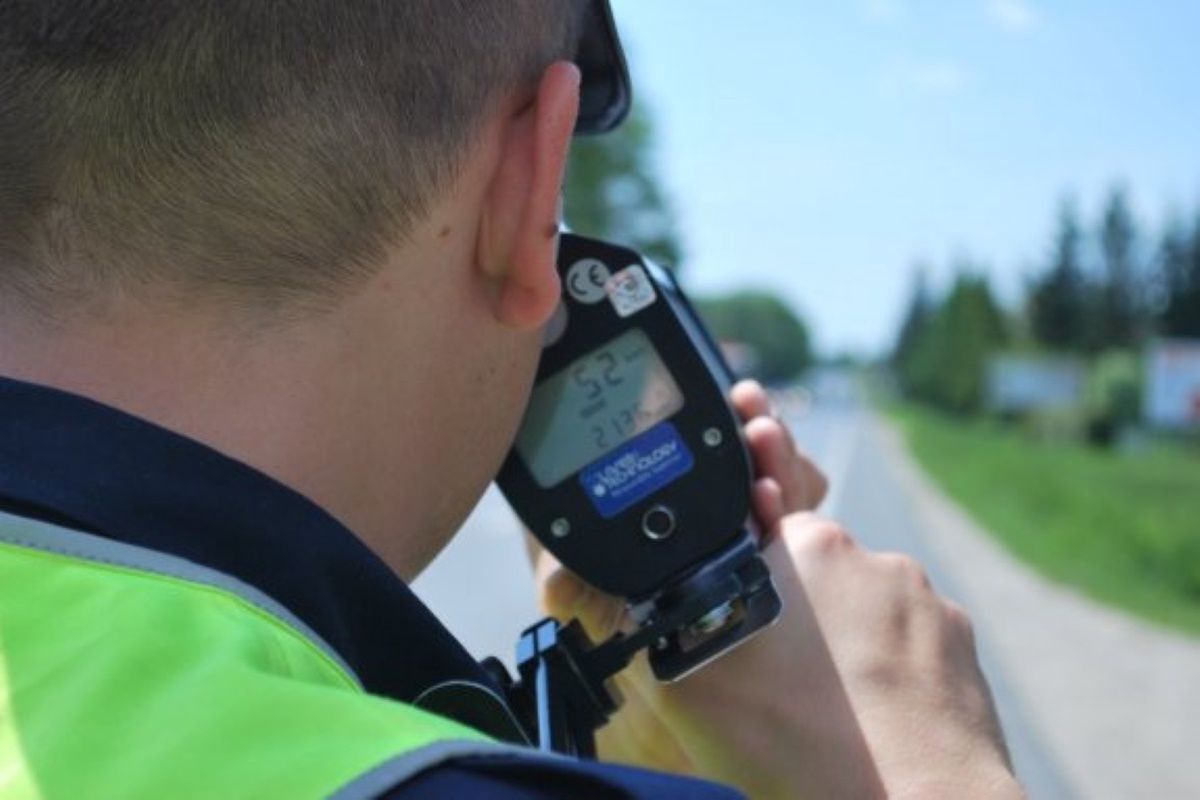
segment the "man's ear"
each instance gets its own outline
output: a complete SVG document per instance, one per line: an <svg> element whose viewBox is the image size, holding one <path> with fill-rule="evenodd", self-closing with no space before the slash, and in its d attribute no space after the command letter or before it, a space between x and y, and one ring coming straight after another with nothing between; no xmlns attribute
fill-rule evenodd
<svg viewBox="0 0 1200 800"><path fill-rule="evenodd" d="M495 314L500 323L522 330L538 329L547 321L559 301L561 289L556 267L560 199L568 153L578 111L580 76L578 68L569 62L556 62L543 73L533 102L506 120L502 136L500 158L487 194L478 236L477 253L478 267L498 284Z"/></svg>

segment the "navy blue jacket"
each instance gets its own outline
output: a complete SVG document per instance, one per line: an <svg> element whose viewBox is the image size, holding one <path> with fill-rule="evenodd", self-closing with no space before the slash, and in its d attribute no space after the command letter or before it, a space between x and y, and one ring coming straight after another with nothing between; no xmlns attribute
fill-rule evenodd
<svg viewBox="0 0 1200 800"><path fill-rule="evenodd" d="M0 377L0 509L181 557L238 578L279 601L329 643L355 672L369 692L411 703L432 687L452 680L488 684L490 679L446 629L394 574L348 530L312 502L267 476L204 445L88 399ZM542 758L532 749L527 756L464 758L430 770L384 795L392 800L467 798L518 800L609 798L724 800L740 796L731 790L704 782L593 762Z"/></svg>

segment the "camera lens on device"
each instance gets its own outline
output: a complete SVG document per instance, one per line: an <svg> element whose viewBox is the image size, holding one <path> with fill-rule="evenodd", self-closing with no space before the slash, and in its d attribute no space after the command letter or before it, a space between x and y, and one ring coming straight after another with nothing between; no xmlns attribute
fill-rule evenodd
<svg viewBox="0 0 1200 800"><path fill-rule="evenodd" d="M657 505L647 511L643 516L642 527L644 534L651 539L656 540L666 539L674 533L676 525L675 513L667 506Z"/></svg>

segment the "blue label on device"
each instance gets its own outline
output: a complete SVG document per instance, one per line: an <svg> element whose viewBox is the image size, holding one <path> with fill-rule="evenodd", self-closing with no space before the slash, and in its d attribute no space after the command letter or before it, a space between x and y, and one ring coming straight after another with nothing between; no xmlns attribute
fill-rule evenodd
<svg viewBox="0 0 1200 800"><path fill-rule="evenodd" d="M691 470L694 464L694 459L675 427L668 421L646 431L583 470L580 474L581 485L603 518L614 517Z"/></svg>

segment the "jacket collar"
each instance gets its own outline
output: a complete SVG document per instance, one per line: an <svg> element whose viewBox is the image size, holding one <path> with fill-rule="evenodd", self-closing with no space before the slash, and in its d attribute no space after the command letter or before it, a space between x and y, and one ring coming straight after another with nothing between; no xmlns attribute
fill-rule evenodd
<svg viewBox="0 0 1200 800"><path fill-rule="evenodd" d="M410 703L437 685L462 682L488 684L488 678L464 649L396 575L343 525L308 499L271 478L200 443L84 397L0 377L0 508L126 543L174 555L233 576L271 596L307 624L343 657L368 691Z"/></svg>

